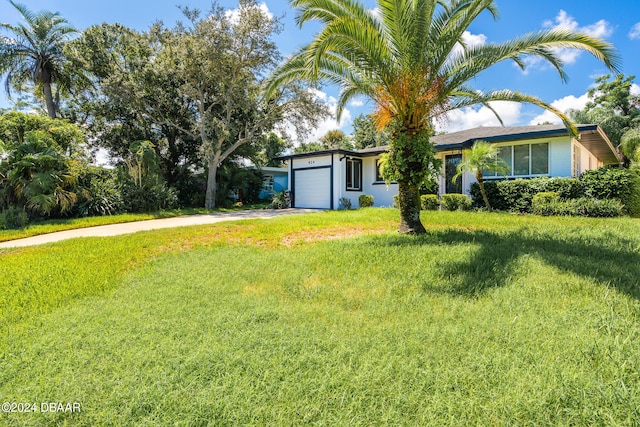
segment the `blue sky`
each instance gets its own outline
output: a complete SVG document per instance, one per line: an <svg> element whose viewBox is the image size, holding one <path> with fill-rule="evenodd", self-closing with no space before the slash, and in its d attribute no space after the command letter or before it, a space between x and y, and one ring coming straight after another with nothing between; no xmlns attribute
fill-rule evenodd
<svg viewBox="0 0 640 427"><path fill-rule="evenodd" d="M497 0L500 17L496 22L487 14L475 21L466 37L470 43L500 42L528 32L559 26L568 27L602 37L615 45L622 59L622 73L636 75L640 72L640 1L632 0L603 2L599 0L540 0L532 1L510 0ZM562 110L583 107L586 101L586 92L597 76L607 73L607 68L586 53L562 52L570 82L563 84L555 71L543 63L532 61L525 73L510 63L501 64L470 83L479 90L506 89L518 90L538 97ZM103 2L84 0L21 0L31 10L47 9L58 12L80 30L100 22L119 23L140 30L145 30L157 19L170 26L183 17L176 4L207 10L211 1L201 0L113 0ZM264 5L274 16L283 16L284 30L276 39L282 53L288 55L310 40L319 27L307 24L301 29L294 24L294 12L286 0L263 0ZM494 106L500 113L506 125L519 125L534 124L547 120L556 122L555 117L535 107L506 103L502 103ZM439 130L452 131L499 124L486 108L475 108L453 113L446 122L439 125ZM349 105L340 124L333 119L322 124L311 138L317 138L332 129L340 128L348 134L351 130L351 122L358 114L371 112L372 104L363 98ZM18 23L18 14L6 0L0 0L0 22ZM318 95L332 105L336 88L326 87ZM236 0L219 0L221 5L230 8L238 6ZM0 96L0 106L7 108L9 104L3 92ZM376 3L372 0L365 0L366 4L373 8ZM640 86L634 85L634 92L640 94Z"/></svg>

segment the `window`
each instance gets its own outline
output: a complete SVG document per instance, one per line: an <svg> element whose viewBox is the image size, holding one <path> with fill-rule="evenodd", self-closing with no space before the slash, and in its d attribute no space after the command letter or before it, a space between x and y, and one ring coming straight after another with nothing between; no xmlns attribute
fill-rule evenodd
<svg viewBox="0 0 640 427"><path fill-rule="evenodd" d="M498 156L509 166L509 170L505 176L520 176L545 175L549 174L549 143L540 143L538 144L528 144L499 147ZM487 177L501 176L498 174L491 172L482 174Z"/></svg>
<svg viewBox="0 0 640 427"><path fill-rule="evenodd" d="M519 145L514 147L513 154L514 159L513 164L513 174L517 176L520 175L530 175L529 162L530 160L529 145Z"/></svg>
<svg viewBox="0 0 640 427"><path fill-rule="evenodd" d="M383 182L384 180L381 170L381 160L379 159L377 159L375 163L375 181L378 182Z"/></svg>
<svg viewBox="0 0 640 427"><path fill-rule="evenodd" d="M346 159L346 190L358 191L362 191L362 161L358 159Z"/></svg>
<svg viewBox="0 0 640 427"><path fill-rule="evenodd" d="M502 159L509 169L503 174L499 174L493 171L483 171L483 176L487 177L504 176L510 176L512 168L512 154L513 146L507 146L503 147L498 147L498 158Z"/></svg>
<svg viewBox="0 0 640 427"><path fill-rule="evenodd" d="M533 144L530 146L531 150L531 175L543 175L549 173L549 152L548 143L541 144Z"/></svg>
<svg viewBox="0 0 640 427"><path fill-rule="evenodd" d="M273 192L274 190L274 176L272 175L264 175L263 184L263 190L267 192Z"/></svg>

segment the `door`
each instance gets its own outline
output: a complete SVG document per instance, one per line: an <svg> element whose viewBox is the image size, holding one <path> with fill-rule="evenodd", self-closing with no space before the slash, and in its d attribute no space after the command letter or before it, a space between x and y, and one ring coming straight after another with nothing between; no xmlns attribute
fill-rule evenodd
<svg viewBox="0 0 640 427"><path fill-rule="evenodd" d="M294 207L299 208L331 209L331 167L323 167L321 168L298 170L293 170L293 199Z"/></svg>
<svg viewBox="0 0 640 427"><path fill-rule="evenodd" d="M456 169L458 165L462 160L462 154L457 154L453 155L445 155L445 191L447 194L452 193L462 193L462 177L459 177L454 183L452 180L453 176L457 173Z"/></svg>

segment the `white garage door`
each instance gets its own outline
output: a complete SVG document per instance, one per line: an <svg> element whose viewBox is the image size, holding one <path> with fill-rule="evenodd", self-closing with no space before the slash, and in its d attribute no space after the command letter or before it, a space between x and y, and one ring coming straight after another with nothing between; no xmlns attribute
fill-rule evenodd
<svg viewBox="0 0 640 427"><path fill-rule="evenodd" d="M331 192L330 188L331 182L330 176L331 172L331 168L318 168L320 169L299 170L294 172L294 203L296 208L309 208L330 209L331 205Z"/></svg>

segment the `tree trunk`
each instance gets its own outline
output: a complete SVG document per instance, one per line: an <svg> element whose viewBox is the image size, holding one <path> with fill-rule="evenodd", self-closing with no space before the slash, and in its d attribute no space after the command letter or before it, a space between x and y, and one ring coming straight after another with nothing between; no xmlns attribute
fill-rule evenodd
<svg viewBox="0 0 640 427"><path fill-rule="evenodd" d="M492 210L485 189L483 179L483 174L479 173L475 175L478 182L483 200L489 212L493 211Z"/></svg>
<svg viewBox="0 0 640 427"><path fill-rule="evenodd" d="M399 232L403 234L425 234L426 230L420 220L420 201L419 186L410 184L405 182L399 182L398 201L400 216Z"/></svg>
<svg viewBox="0 0 640 427"><path fill-rule="evenodd" d="M217 184L216 177L218 166L218 156L208 160L208 175L206 192L205 203L205 209L214 209L216 206L216 202Z"/></svg>
<svg viewBox="0 0 640 427"><path fill-rule="evenodd" d="M56 117L56 108L53 99L51 84L46 82L42 84L45 97L45 101L48 114L50 118L55 119Z"/></svg>

